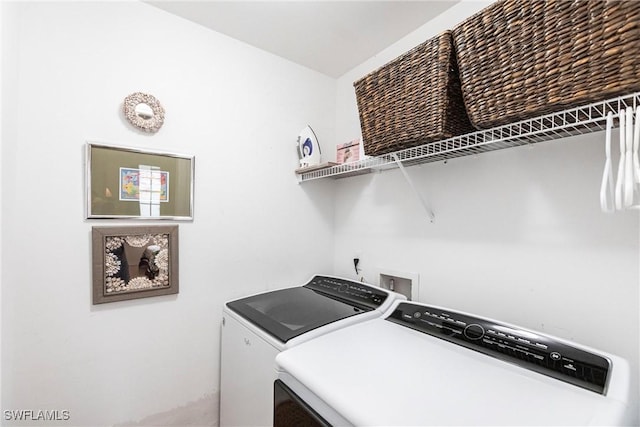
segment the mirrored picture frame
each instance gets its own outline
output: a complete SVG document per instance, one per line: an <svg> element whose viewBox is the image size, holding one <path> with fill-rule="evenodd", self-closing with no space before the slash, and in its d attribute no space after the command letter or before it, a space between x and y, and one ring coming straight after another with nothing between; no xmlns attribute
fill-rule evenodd
<svg viewBox="0 0 640 427"><path fill-rule="evenodd" d="M157 151L130 147L87 142L86 147L86 219L106 219L110 218L152 220L193 220L194 170L195 157L191 155Z"/></svg>
<svg viewBox="0 0 640 427"><path fill-rule="evenodd" d="M94 305L98 304L157 296L175 294L179 293L178 238L178 224L169 226L134 226L112 227L92 227L92 265L93 285L92 300Z"/></svg>

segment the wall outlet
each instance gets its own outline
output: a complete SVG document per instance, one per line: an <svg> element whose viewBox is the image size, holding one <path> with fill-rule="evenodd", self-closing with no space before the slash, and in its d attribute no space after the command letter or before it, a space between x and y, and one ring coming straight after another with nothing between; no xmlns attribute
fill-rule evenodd
<svg viewBox="0 0 640 427"><path fill-rule="evenodd" d="M405 295L408 300L419 301L420 297L419 286L419 275L415 273L402 272L390 270L379 270L379 286L384 289L390 290Z"/></svg>

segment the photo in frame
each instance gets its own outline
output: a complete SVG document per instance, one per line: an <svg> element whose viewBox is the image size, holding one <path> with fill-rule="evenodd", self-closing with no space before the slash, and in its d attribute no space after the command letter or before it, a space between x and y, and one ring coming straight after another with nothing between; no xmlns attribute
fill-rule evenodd
<svg viewBox="0 0 640 427"><path fill-rule="evenodd" d="M93 285L93 304L97 304L163 295L175 294L179 293L178 246L178 225L169 226L148 226L92 227L92 263Z"/></svg>
<svg viewBox="0 0 640 427"><path fill-rule="evenodd" d="M119 201L139 201L141 189L140 184L143 183L142 191L145 191L144 183L148 183L147 189L152 193L150 197L155 198L157 193L157 198L160 203L169 201L169 172L152 170L152 171L130 168L120 168L119 197Z"/></svg>
<svg viewBox="0 0 640 427"><path fill-rule="evenodd" d="M107 145L88 142L86 149L86 217L90 219L96 218L115 218L189 220L193 220L194 156L154 151L135 148Z"/></svg>

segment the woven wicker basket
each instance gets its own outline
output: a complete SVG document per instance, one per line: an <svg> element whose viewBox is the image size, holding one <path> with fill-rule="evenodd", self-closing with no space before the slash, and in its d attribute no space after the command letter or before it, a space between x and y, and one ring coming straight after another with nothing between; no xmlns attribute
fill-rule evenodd
<svg viewBox="0 0 640 427"><path fill-rule="evenodd" d="M358 106L365 154L370 155L379 155L466 133L473 129L467 117L463 102L453 48L451 32L447 31L438 36L423 43L354 83Z"/></svg>
<svg viewBox="0 0 640 427"><path fill-rule="evenodd" d="M477 128L486 128L553 112L640 90L640 1L566 0L504 0L491 5L454 28L453 35L465 103L470 120Z"/></svg>

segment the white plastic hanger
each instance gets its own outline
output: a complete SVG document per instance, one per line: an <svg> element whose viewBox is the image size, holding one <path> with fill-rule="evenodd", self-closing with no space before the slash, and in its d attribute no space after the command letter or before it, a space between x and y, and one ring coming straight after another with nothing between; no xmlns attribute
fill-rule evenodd
<svg viewBox="0 0 640 427"><path fill-rule="evenodd" d="M633 124L628 124L628 127L633 128L633 141L627 143L632 145L632 174L633 198L637 199L636 204L631 204L628 209L640 209L640 199L637 198L640 194L640 162L639 158L640 140L640 106L638 106L635 111L635 118L632 113Z"/></svg>
<svg viewBox="0 0 640 427"><path fill-rule="evenodd" d="M615 207L618 211L623 209L623 190L625 171L625 158L626 144L625 140L626 132L626 116L625 110L619 110L620 130L619 134L620 146L620 161L619 159L617 178L615 188Z"/></svg>
<svg viewBox="0 0 640 427"><path fill-rule="evenodd" d="M634 177L634 181L636 184L640 184L640 161L639 156L640 134L640 106L637 106L635 113L635 118L633 138L633 161Z"/></svg>
<svg viewBox="0 0 640 427"><path fill-rule="evenodd" d="M613 112L608 112L606 120L605 149L605 155L606 157L601 186L600 197L601 208L603 212L610 213L615 212L614 197L614 180L611 157L611 133L613 125Z"/></svg>
<svg viewBox="0 0 640 427"><path fill-rule="evenodd" d="M626 120L625 127L621 127L621 132L625 132L626 135L625 140L625 170L623 190L624 190L624 207L627 208L633 204L633 199L635 183L634 178L633 155L633 109L629 107L625 109Z"/></svg>

